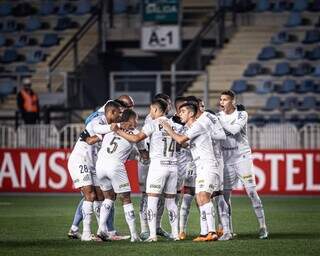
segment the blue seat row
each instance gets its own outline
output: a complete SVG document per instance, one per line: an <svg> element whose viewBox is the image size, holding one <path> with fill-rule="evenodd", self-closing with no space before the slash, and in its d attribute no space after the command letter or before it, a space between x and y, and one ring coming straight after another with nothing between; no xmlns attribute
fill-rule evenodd
<svg viewBox="0 0 320 256"><path fill-rule="evenodd" d="M299 41L297 37L293 34L288 33L290 32L285 31L281 31L275 35L271 37L270 43L276 45L280 45L286 43L297 42ZM320 42L320 30L316 28L317 29L306 30L305 33L304 38L301 42L304 44L315 44Z"/></svg>
<svg viewBox="0 0 320 256"><path fill-rule="evenodd" d="M259 12L271 11L276 12L291 11L298 12L309 11L313 11L315 12L320 11L320 4L319 0L315 0L309 4L309 2L305 0L294 0L290 1L278 0L274 1L264 0L259 0L256 5L256 11Z"/></svg>
<svg viewBox="0 0 320 256"><path fill-rule="evenodd" d="M265 106L263 108L264 111L271 111L280 110L285 111L296 110L303 111L316 110L320 110L320 103L314 96L310 96L304 97L302 101L297 100L296 97L288 97L283 101L281 101L280 97L276 96L272 96L267 99Z"/></svg>

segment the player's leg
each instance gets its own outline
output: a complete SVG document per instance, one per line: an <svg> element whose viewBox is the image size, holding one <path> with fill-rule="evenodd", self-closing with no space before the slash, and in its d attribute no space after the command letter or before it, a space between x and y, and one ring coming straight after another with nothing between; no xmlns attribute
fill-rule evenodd
<svg viewBox="0 0 320 256"><path fill-rule="evenodd" d="M216 203L218 211L218 215L222 226L223 232L224 233L220 236L219 240L230 240L232 237L230 230L229 216L229 212L228 205L225 200L222 191L220 191L214 194L214 199Z"/></svg>
<svg viewBox="0 0 320 256"><path fill-rule="evenodd" d="M139 212L141 230L140 231L140 238L143 240L147 239L149 236L148 220L147 215L147 201L146 186L146 182L148 171L149 165L145 164L144 164L139 161L138 164L138 171L139 185L141 193L140 207Z"/></svg>
<svg viewBox="0 0 320 256"><path fill-rule="evenodd" d="M165 197L164 194L160 195L157 208L158 208L157 211L156 229L157 236L158 235L166 238L170 238L170 234L164 230L161 226L162 217L164 212L165 204Z"/></svg>
<svg viewBox="0 0 320 256"><path fill-rule="evenodd" d="M111 186L111 183L107 184L106 183L100 186L103 192L104 197L104 201L102 203L100 211L99 228L100 233L97 235L104 241L108 239L108 229L106 223L109 216L115 200L115 194Z"/></svg>
<svg viewBox="0 0 320 256"><path fill-rule="evenodd" d="M79 228L80 222L81 222L83 218L82 213L82 207L84 199L84 197L82 197L78 204L74 217L71 228L70 229L68 233L68 237L72 239L80 239L81 237L81 233L79 232Z"/></svg>
<svg viewBox="0 0 320 256"><path fill-rule="evenodd" d="M171 239L175 240L179 240L178 227L179 221L178 208L176 202L177 180L177 166L168 166L169 170L169 174L166 178L166 182L164 187L165 199L165 205L168 212L170 227L171 225Z"/></svg>
<svg viewBox="0 0 320 256"><path fill-rule="evenodd" d="M268 238L268 234L266 224L264 210L261 199L260 198L256 190L256 186L255 177L253 171L253 164L251 159L248 159L248 160L238 163L238 176L245 188L246 192L250 199L252 204L252 207L258 220L260 229L259 232L259 237L260 239L264 239Z"/></svg>
<svg viewBox="0 0 320 256"><path fill-rule="evenodd" d="M182 240L186 239L186 229L188 221L188 217L190 212L191 204L193 200L195 193L195 188L193 187L185 186L184 188L184 192L182 196L180 209L179 228L179 236L180 240Z"/></svg>

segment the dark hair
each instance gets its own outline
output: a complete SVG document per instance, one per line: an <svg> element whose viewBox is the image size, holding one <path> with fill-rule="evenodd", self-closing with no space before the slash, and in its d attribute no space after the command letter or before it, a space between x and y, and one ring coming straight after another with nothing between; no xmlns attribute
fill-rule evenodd
<svg viewBox="0 0 320 256"><path fill-rule="evenodd" d="M154 99L151 104L151 105L155 105L164 113L166 113L166 111L168 107L168 103L164 100L160 98L158 99Z"/></svg>
<svg viewBox="0 0 320 256"><path fill-rule="evenodd" d="M136 112L131 109L125 109L122 114L121 121L122 122L126 122L130 120L128 119L135 118L136 118L137 114Z"/></svg>
<svg viewBox="0 0 320 256"><path fill-rule="evenodd" d="M182 96L178 96L177 98L176 96L175 102L174 102L176 106L177 103L187 101L186 98L187 97Z"/></svg>
<svg viewBox="0 0 320 256"><path fill-rule="evenodd" d="M104 108L104 110L105 112L109 110L110 109L114 108L118 108L118 110L121 106L120 103L119 103L115 101L111 100L107 102Z"/></svg>
<svg viewBox="0 0 320 256"><path fill-rule="evenodd" d="M155 99L161 99L166 101L166 102L170 101L170 96L166 94L162 93L159 93L155 95L154 98Z"/></svg>
<svg viewBox="0 0 320 256"><path fill-rule="evenodd" d="M126 108L127 108L127 104L123 101L118 99L116 99L113 101L119 103L121 107Z"/></svg>
<svg viewBox="0 0 320 256"><path fill-rule="evenodd" d="M232 90L224 90L226 91L222 91L221 94L222 95L226 95L230 96L232 100L235 99L236 95Z"/></svg>
<svg viewBox="0 0 320 256"><path fill-rule="evenodd" d="M194 96L187 96L186 99L186 101L190 102L194 102L194 103L198 104L198 98Z"/></svg>
<svg viewBox="0 0 320 256"><path fill-rule="evenodd" d="M192 101L187 101L187 102L182 104L179 109L183 108L181 107L186 107L186 108L194 113L193 117L194 116L197 114L198 110L198 104Z"/></svg>

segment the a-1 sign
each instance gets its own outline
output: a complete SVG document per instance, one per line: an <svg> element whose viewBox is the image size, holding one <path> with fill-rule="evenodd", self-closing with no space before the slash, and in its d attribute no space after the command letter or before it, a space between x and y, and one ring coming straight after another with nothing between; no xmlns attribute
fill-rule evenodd
<svg viewBox="0 0 320 256"><path fill-rule="evenodd" d="M141 47L143 50L160 51L177 51L181 49L181 45L180 26L143 26L141 33Z"/></svg>

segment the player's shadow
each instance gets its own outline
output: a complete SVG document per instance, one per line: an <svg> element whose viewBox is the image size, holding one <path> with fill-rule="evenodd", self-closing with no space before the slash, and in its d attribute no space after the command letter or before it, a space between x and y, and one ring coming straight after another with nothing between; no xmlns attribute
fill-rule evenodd
<svg viewBox="0 0 320 256"><path fill-rule="evenodd" d="M294 232L288 233L271 233L273 232L269 233L269 239L275 240L275 239L279 240L278 239L284 240L283 239L297 240L302 239L317 240L320 235L320 233L312 232L314 233L303 233L299 232L295 233ZM241 233L240 235L239 233L235 239L244 240L256 240L258 235L257 234L249 233Z"/></svg>

